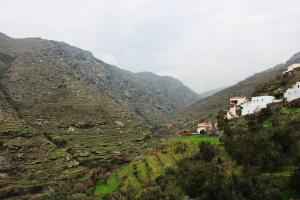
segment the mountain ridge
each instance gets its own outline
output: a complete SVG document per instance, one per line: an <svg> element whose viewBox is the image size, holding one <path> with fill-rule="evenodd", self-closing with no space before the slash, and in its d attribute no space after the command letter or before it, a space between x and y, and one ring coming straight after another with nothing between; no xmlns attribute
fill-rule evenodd
<svg viewBox="0 0 300 200"><path fill-rule="evenodd" d="M132 112L139 115L149 123L157 124L159 120L166 117L174 112L174 110L181 108L197 100L197 94L195 93L178 80L173 78L160 76L149 72L135 73L121 69L115 66L107 64L93 56L91 52L77 48L62 42L58 42L50 40L44 40L40 38L35 38L13 39L1 33L0 45L0 51L13 56L17 56L16 60L20 63L24 61L25 66L31 66L34 70L36 64L49 70L45 73L40 72L46 78L49 73L53 73L52 69L56 64L56 69L68 76L68 80L76 78L81 79L88 85L92 85L114 101L121 105L125 105ZM184 92L185 96L180 95L180 92ZM23 71L21 67L15 70ZM63 64L66 68L59 67ZM42 82L45 81L41 79L38 81ZM64 80L57 80L63 83ZM159 84L155 84L158 80ZM27 79L32 78L28 76ZM145 84L146 81L149 85Z"/></svg>

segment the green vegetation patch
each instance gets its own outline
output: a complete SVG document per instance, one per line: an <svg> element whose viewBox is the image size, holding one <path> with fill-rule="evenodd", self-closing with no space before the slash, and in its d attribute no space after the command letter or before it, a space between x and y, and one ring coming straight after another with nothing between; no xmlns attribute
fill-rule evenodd
<svg viewBox="0 0 300 200"><path fill-rule="evenodd" d="M151 175L152 179L154 179L158 177L161 173L162 171L162 167L159 161L156 157L157 156L151 155L149 156L147 156L146 161L147 162L149 166L151 171Z"/></svg>
<svg viewBox="0 0 300 200"><path fill-rule="evenodd" d="M147 181L145 180L149 179L148 172L145 163L144 159L143 161L140 161L136 164L140 179L144 181Z"/></svg>
<svg viewBox="0 0 300 200"><path fill-rule="evenodd" d="M126 188L132 188L139 189L144 184L151 180L155 180L159 176L163 175L166 167L176 167L177 161L185 158L190 156L198 150L198 146L200 142L206 141L216 145L220 144L219 138L217 136L197 135L192 136L172 137L167 140L157 147L158 148L162 146L168 149L160 150L153 150L155 151L146 155L142 159L133 161L129 164L122 167L118 170L110 175L106 181L101 181L96 184L94 195L97 197L102 198L107 196L115 191L119 188L126 190ZM183 153L176 154L174 151L171 151L167 148L172 148L178 144L178 142L187 143L188 145L188 151ZM229 157L224 148L220 148L219 153L221 157L225 158ZM159 152L161 151L165 153Z"/></svg>
<svg viewBox="0 0 300 200"><path fill-rule="evenodd" d="M288 107L284 107L286 108L282 108L280 111L280 113L286 114L295 113L299 113L300 112L300 108Z"/></svg>

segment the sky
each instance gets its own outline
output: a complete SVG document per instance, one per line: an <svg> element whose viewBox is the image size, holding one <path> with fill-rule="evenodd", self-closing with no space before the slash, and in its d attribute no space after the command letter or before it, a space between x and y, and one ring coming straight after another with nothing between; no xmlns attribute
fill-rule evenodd
<svg viewBox="0 0 300 200"><path fill-rule="evenodd" d="M96 57L108 63L133 72L148 71L161 75L173 76L198 93L213 89L231 85L255 73L265 70L285 61L295 53L300 51L300 0L294 0L140 0L10 0L0 0L1 5L0 14L0 32L16 38L31 37L39 37L52 40L62 41L92 52Z"/></svg>

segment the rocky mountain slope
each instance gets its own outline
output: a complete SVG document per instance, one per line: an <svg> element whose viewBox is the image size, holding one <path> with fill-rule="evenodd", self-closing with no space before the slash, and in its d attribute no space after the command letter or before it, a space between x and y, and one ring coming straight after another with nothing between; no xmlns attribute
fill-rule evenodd
<svg viewBox="0 0 300 200"><path fill-rule="evenodd" d="M172 114L177 110L197 100L197 94L192 91L177 80L169 77L162 77L149 73L132 73L107 64L95 58L91 53L60 42L43 40L39 38L15 39L9 37L1 33L0 38L0 52L4 55L14 57L15 59L6 70L1 79L1 83L8 96L17 108L20 115L24 120L32 125L37 124L47 126L67 126L76 122L84 123L90 121L95 124L109 119L114 121L118 118L138 122L138 121L145 122L152 125Z"/></svg>
<svg viewBox="0 0 300 200"><path fill-rule="evenodd" d="M142 152L151 136L149 128L154 126L177 110L193 102L198 98L197 94L186 87L179 81L169 77L162 77L149 73L132 73L107 64L94 57L91 53L61 42L50 41L37 38L15 39L0 33L0 199L11 198L19 196L26 199L32 199L32 195L46 194L45 191L61 182L67 182L73 187L75 183L88 187L118 165L131 159Z"/></svg>

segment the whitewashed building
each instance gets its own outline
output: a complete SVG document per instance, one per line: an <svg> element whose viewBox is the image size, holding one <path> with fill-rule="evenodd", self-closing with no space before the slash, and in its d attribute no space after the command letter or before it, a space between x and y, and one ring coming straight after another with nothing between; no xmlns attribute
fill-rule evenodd
<svg viewBox="0 0 300 200"><path fill-rule="evenodd" d="M199 122L198 125L197 133L199 134L203 131L206 132L212 128L213 126L213 124L209 121L202 121L204 122Z"/></svg>
<svg viewBox="0 0 300 200"><path fill-rule="evenodd" d="M297 69L297 70L300 69L300 63L295 63L290 65L289 65L283 73L284 74L288 74L293 73L293 71Z"/></svg>
<svg viewBox="0 0 300 200"><path fill-rule="evenodd" d="M247 98L242 96L237 96L239 97L234 97L230 98L230 101L228 105L228 110L226 115L227 119L231 119L239 117L239 115L237 111L238 111L243 104L247 102Z"/></svg>
<svg viewBox="0 0 300 200"><path fill-rule="evenodd" d="M284 98L289 102L298 98L300 98L300 82L297 82L297 83L287 90L286 91L284 94Z"/></svg>
<svg viewBox="0 0 300 200"><path fill-rule="evenodd" d="M273 103L275 101L275 97L273 96L258 96L256 97L252 97L250 102L244 103L242 106L242 116L255 113L255 112L259 112L261 109L266 108L268 104Z"/></svg>

